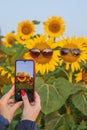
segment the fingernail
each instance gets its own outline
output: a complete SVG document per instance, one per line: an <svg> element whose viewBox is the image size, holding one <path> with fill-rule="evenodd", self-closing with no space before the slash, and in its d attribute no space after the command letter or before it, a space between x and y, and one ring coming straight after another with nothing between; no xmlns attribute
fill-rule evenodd
<svg viewBox="0 0 87 130"><path fill-rule="evenodd" d="M21 90L21 91L22 96L26 96L24 95L26 94L24 90Z"/></svg>

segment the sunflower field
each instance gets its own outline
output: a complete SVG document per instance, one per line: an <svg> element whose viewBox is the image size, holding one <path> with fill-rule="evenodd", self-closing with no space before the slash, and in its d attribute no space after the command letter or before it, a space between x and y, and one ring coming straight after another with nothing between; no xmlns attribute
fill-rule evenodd
<svg viewBox="0 0 87 130"><path fill-rule="evenodd" d="M40 34L37 33L35 27L40 25L40 21L35 20L31 21L29 20L21 21L17 26L17 30L12 31L7 34L3 37L0 33L0 97L8 91L11 87L14 82L15 64L15 60L22 58L25 59L33 59L35 62L35 69L36 73L35 88L38 93L39 93L41 100L41 104L42 108L37 120L37 123L40 130L87 130L87 38L85 37L78 37L74 36L70 37L71 36L64 37L64 33L67 27L62 17L60 16L53 16L42 22L44 33ZM14 119L10 125L10 126L9 130L13 130L16 123L20 120L22 112L20 108L15 114Z"/></svg>

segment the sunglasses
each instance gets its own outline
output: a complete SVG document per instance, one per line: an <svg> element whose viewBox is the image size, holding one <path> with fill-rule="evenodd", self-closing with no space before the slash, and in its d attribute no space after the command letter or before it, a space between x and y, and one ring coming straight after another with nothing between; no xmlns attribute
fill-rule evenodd
<svg viewBox="0 0 87 130"><path fill-rule="evenodd" d="M66 48L62 48L60 49L60 53L63 57L63 55L66 55L70 52L73 56L79 56L81 52L79 49L70 49Z"/></svg>
<svg viewBox="0 0 87 130"><path fill-rule="evenodd" d="M35 58L39 57L40 53L41 54L46 58L48 58L52 56L53 54L53 50L49 48L43 49L45 50L40 50L36 48L32 48L34 49L29 50L32 57Z"/></svg>

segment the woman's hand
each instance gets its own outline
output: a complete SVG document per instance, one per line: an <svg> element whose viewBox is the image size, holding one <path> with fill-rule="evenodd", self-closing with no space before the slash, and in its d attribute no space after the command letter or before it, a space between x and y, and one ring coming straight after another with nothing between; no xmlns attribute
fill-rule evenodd
<svg viewBox="0 0 87 130"><path fill-rule="evenodd" d="M24 90L21 90L23 102L24 104L23 105L23 109L22 120L28 120L35 121L41 109L40 100L40 98L38 94L37 93L36 91L35 94L35 101L32 103L29 102L27 95Z"/></svg>
<svg viewBox="0 0 87 130"><path fill-rule="evenodd" d="M14 86L12 86L12 87L9 91L9 92L4 95L0 100L0 114L9 121L9 123L12 121L15 111L21 106L23 102L21 101L16 103L14 99L10 99L12 98L10 97L14 95Z"/></svg>

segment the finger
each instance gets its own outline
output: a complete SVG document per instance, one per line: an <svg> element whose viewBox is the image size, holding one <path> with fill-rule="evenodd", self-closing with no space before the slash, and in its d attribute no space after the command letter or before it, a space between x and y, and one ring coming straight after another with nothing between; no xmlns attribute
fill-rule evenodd
<svg viewBox="0 0 87 130"><path fill-rule="evenodd" d="M13 96L14 92L14 84L10 90L8 90L10 91L6 93L1 99L3 102L7 102L10 97Z"/></svg>
<svg viewBox="0 0 87 130"><path fill-rule="evenodd" d="M40 98L39 94L35 91L34 95L35 99L35 102L39 104L40 104L41 100L40 102Z"/></svg>
<svg viewBox="0 0 87 130"><path fill-rule="evenodd" d="M16 102L13 106L12 108L14 112L19 108L22 106L23 102L24 101L19 101L21 102Z"/></svg>
<svg viewBox="0 0 87 130"><path fill-rule="evenodd" d="M12 96L14 95L14 84L11 89L10 89L8 93L6 93L5 98L8 99Z"/></svg>
<svg viewBox="0 0 87 130"><path fill-rule="evenodd" d="M13 103L15 103L15 100L13 99L9 99L8 102L8 104Z"/></svg>
<svg viewBox="0 0 87 130"><path fill-rule="evenodd" d="M30 103L33 107L35 104L34 100L33 102L30 102Z"/></svg>
<svg viewBox="0 0 87 130"><path fill-rule="evenodd" d="M37 106L38 110L38 113L41 109L41 103L39 94L35 91L34 95L35 99L35 103L34 106Z"/></svg>
<svg viewBox="0 0 87 130"><path fill-rule="evenodd" d="M24 106L26 106L30 104L26 93L24 90L21 90L22 99L24 104Z"/></svg>
<svg viewBox="0 0 87 130"><path fill-rule="evenodd" d="M24 104L21 105L23 106L19 107L23 110L24 106Z"/></svg>
<svg viewBox="0 0 87 130"><path fill-rule="evenodd" d="M8 104L10 107L12 107L16 104L15 103L12 103Z"/></svg>

